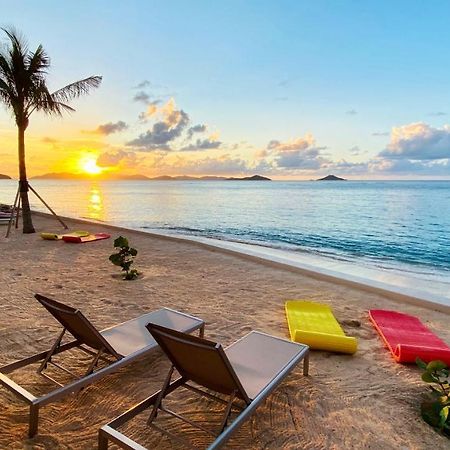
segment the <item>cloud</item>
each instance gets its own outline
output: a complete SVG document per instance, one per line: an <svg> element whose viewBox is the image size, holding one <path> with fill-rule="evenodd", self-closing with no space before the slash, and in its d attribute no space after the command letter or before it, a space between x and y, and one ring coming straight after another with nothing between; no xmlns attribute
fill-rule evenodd
<svg viewBox="0 0 450 450"><path fill-rule="evenodd" d="M140 121L144 123L148 121L148 119L155 115L158 111L158 106L161 102L160 98L147 103L147 110L141 113L140 113L138 117Z"/></svg>
<svg viewBox="0 0 450 450"><path fill-rule="evenodd" d="M189 139L196 133L202 133L206 131L207 130L207 126L203 124L199 124L192 127L191 127L187 130L187 134Z"/></svg>
<svg viewBox="0 0 450 450"><path fill-rule="evenodd" d="M150 101L151 97L150 94L149 94L144 91L138 91L134 96L132 101L141 102L145 104L146 104Z"/></svg>
<svg viewBox="0 0 450 450"><path fill-rule="evenodd" d="M350 115L356 115L357 113L357 111L353 109L346 111L345 114Z"/></svg>
<svg viewBox="0 0 450 450"><path fill-rule="evenodd" d="M368 166L369 173L381 173L389 175L396 175L394 174L417 176L417 175L426 176L450 176L450 160L430 161L413 161L406 159L400 159L392 160L379 158L369 161Z"/></svg>
<svg viewBox="0 0 450 450"><path fill-rule="evenodd" d="M142 89L147 87L151 85L151 82L148 80L144 80L138 84L137 85L132 88L134 89Z"/></svg>
<svg viewBox="0 0 450 450"><path fill-rule="evenodd" d="M297 150L302 150L308 148L314 144L314 138L311 134L307 134L304 138L301 137L290 141L283 142L276 140L272 140L268 142L267 149L270 150L282 151Z"/></svg>
<svg viewBox="0 0 450 450"><path fill-rule="evenodd" d="M123 131L128 128L128 125L123 121L119 121L115 123L110 122L105 124L99 125L95 130L89 131L87 132L89 133L107 135L113 134L114 133Z"/></svg>
<svg viewBox="0 0 450 450"><path fill-rule="evenodd" d="M140 151L145 151L162 150L166 151L170 150L169 144L182 135L190 120L188 114L181 110L176 109L174 100L170 99L166 104L159 108L155 104L155 108L151 113L152 116L158 114L162 115L162 120L153 124L152 128L146 132L141 134L136 138L126 143L127 146L135 147L140 149Z"/></svg>
<svg viewBox="0 0 450 450"><path fill-rule="evenodd" d="M414 123L397 127L392 129L390 142L385 150L380 152L379 156L386 159L405 159L422 161L444 159L450 158L450 126L447 125L442 128L436 128L424 123Z"/></svg>
<svg viewBox="0 0 450 450"><path fill-rule="evenodd" d="M361 148L360 150L359 146L354 146L352 147L348 150L352 155L356 155L355 156L360 154L361 152L362 154Z"/></svg>
<svg viewBox="0 0 450 450"><path fill-rule="evenodd" d="M330 163L331 164L325 164L322 168L327 170L327 172L333 172L341 174L350 175L355 175L366 174L368 169L368 163L366 162L357 163L344 160L339 161Z"/></svg>
<svg viewBox="0 0 450 450"><path fill-rule="evenodd" d="M436 112L432 112L427 115L434 117L446 116L447 114L446 112L438 111Z"/></svg>
<svg viewBox="0 0 450 450"><path fill-rule="evenodd" d="M189 145L181 148L179 151L201 151L211 149L216 149L220 147L222 143L221 141L215 140L207 139L200 140L202 139L197 139L195 143Z"/></svg>
<svg viewBox="0 0 450 450"><path fill-rule="evenodd" d="M314 138L310 133L305 136L289 141L283 142L276 140L272 140L268 143L267 148L268 156L273 155L277 167L289 169L308 170L318 169L331 161L321 155L321 151L327 147L316 147Z"/></svg>
<svg viewBox="0 0 450 450"><path fill-rule="evenodd" d="M284 168L295 169L307 170L320 169L328 160L320 156L319 150L315 148L308 149L293 151L288 151L280 153L276 158L276 162L278 167Z"/></svg>
<svg viewBox="0 0 450 450"><path fill-rule="evenodd" d="M180 173L196 175L235 175L248 174L253 169L249 166L248 162L240 158L234 158L227 154L213 158L209 157L197 160L189 160L179 157L171 164L169 169L166 165L166 169L173 173Z"/></svg>
<svg viewBox="0 0 450 450"><path fill-rule="evenodd" d="M273 100L280 102L288 101L290 99L286 96L279 96L281 97L277 97Z"/></svg>
<svg viewBox="0 0 450 450"><path fill-rule="evenodd" d="M277 84L278 88L279 87L285 88L289 86L294 82L295 82L297 78L296 77L292 77L290 78L288 77L284 79L279 81Z"/></svg>
<svg viewBox="0 0 450 450"><path fill-rule="evenodd" d="M373 131L372 136L379 137L383 137L388 136L391 134L388 132L374 132Z"/></svg>
<svg viewBox="0 0 450 450"><path fill-rule="evenodd" d="M54 144L58 143L58 140L50 137L43 137L41 141L44 143Z"/></svg>
<svg viewBox="0 0 450 450"><path fill-rule="evenodd" d="M101 167L115 167L120 166L126 168L133 168L138 165L139 159L136 154L137 153L121 150L105 152L98 156L97 161L97 165Z"/></svg>

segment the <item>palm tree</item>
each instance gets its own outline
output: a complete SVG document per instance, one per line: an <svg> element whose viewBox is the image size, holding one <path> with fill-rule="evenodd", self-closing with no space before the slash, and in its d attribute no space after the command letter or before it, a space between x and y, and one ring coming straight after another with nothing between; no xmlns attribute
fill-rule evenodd
<svg viewBox="0 0 450 450"><path fill-rule="evenodd" d="M67 104L70 100L88 93L91 88L95 88L100 85L102 77L94 76L72 83L50 94L46 81L48 70L50 66L50 60L41 44L33 53L29 49L25 40L15 29L3 29L9 40L8 45L0 49L0 99L13 114L18 130L19 187L22 207L23 233L34 233L28 196L28 184L25 157L25 131L29 124L30 115L36 111L42 111L47 114L61 116L65 112L76 111Z"/></svg>

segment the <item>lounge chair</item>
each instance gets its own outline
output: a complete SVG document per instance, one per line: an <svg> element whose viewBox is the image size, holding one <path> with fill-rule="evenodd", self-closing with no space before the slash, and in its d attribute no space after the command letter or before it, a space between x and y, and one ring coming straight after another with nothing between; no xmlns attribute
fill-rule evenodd
<svg viewBox="0 0 450 450"><path fill-rule="evenodd" d="M148 324L147 328L171 361L172 366L163 384L162 389L138 404L100 429L99 434L99 450L106 450L110 441L123 448L130 450L145 450L141 445L133 441L116 429L149 407L151 411L147 424L173 439L191 447L193 446L183 438L165 430L153 422L157 415L161 411L182 420L195 427L211 435L216 439L208 446L208 450L220 448L245 421L254 413L256 409L293 369L303 359L303 373L308 376L309 354L309 347L259 332L253 331L224 350L220 344L153 324ZM221 424L215 432L168 409L162 403L164 398L179 387L183 387L226 405ZM243 405L241 411L232 423L228 425L232 408L237 407L236 400ZM206 389L227 396L226 400L187 382L193 382ZM179 372L180 377L171 381L175 369Z"/></svg>
<svg viewBox="0 0 450 450"><path fill-rule="evenodd" d="M30 408L28 437L32 437L38 432L39 408L53 402L79 390L110 373L146 355L158 346L157 342L149 334L145 328L149 322L167 326L176 330L189 333L195 330L199 330L202 337L204 332L204 323L201 319L176 311L166 308L145 314L137 318L99 332L86 317L79 310L38 294L34 297L50 312L63 328L50 350L43 352L13 363L0 367L0 383L28 404ZM6 375L15 370L39 362L41 363L36 371L59 387L44 396L37 397L16 383ZM79 377L58 363L53 361L54 356L72 349L78 349L92 356L91 360L83 376ZM64 385L44 371L51 365L56 369L74 377L74 381ZM61 343L66 330L76 339L66 343ZM108 365L95 371L100 360Z"/></svg>

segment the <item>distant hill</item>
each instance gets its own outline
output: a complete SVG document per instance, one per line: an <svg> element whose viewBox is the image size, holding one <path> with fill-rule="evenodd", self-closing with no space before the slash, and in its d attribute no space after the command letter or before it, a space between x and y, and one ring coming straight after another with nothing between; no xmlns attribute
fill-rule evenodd
<svg viewBox="0 0 450 450"><path fill-rule="evenodd" d="M12 179L10 176L2 174L0 174L0 179Z"/></svg>
<svg viewBox="0 0 450 450"><path fill-rule="evenodd" d="M128 180L149 180L149 178L143 175L136 174L136 175L105 174L93 175L81 174L77 174L62 172L60 173L49 173L33 177L31 179L67 180L93 180L106 181L113 180L111 181Z"/></svg>
<svg viewBox="0 0 450 450"><path fill-rule="evenodd" d="M317 180L318 181L347 181L346 179L338 177L334 175L328 175L324 177Z"/></svg>
<svg viewBox="0 0 450 450"><path fill-rule="evenodd" d="M152 178L139 174L133 175L107 174L109 173L96 175L80 174L76 174L64 172L59 173L49 173L33 177L31 179L66 180L93 180L106 181L110 180L114 181L127 180L141 180L164 181L242 181L271 181L270 179L259 175L256 175L248 177L231 177L209 176L196 177L183 175L181 176L171 176L165 175Z"/></svg>
<svg viewBox="0 0 450 450"><path fill-rule="evenodd" d="M227 178L227 180L234 181L271 181L271 179L263 176L257 175L253 175L253 176L238 178L233 177Z"/></svg>
<svg viewBox="0 0 450 450"><path fill-rule="evenodd" d="M193 181L197 180L204 181L271 181L271 179L263 176L257 175L246 177L233 177L211 176L194 177L192 176L168 176L166 175L150 178L151 180L166 181L170 180Z"/></svg>

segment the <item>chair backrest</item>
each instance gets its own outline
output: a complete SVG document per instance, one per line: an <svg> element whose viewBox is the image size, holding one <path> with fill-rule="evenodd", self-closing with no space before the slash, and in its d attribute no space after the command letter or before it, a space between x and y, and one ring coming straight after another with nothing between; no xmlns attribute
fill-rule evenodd
<svg viewBox="0 0 450 450"><path fill-rule="evenodd" d="M72 307L48 298L39 294L35 294L35 298L49 311L56 320L80 342L98 350L102 348L116 357L121 357L85 316L78 310Z"/></svg>
<svg viewBox="0 0 450 450"><path fill-rule="evenodd" d="M171 361L174 366L183 378L187 381L191 380L204 387L225 394L230 394L235 391L235 395L242 399L249 405L250 400L227 357L221 345L211 341L167 328L150 322L146 327Z"/></svg>

